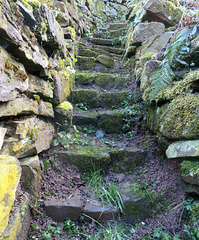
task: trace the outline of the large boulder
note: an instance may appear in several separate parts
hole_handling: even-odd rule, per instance
[[[54,130],[53,126],[49,123],[43,121],[35,117],[31,117],[33,118],[28,118],[24,120],[3,122],[0,125],[7,129],[7,131],[3,147],[1,151],[4,154],[9,154],[16,157],[21,158],[33,155],[35,155],[49,148],[53,137]]]
[[[129,36],[131,36],[128,40],[130,44],[128,45],[139,45],[148,39],[153,36],[157,36],[164,33],[165,29],[165,27],[163,23],[156,22],[153,22],[149,23],[139,23],[134,29],[131,35]]]
[[[10,156],[0,155],[0,181],[1,185],[0,198],[0,223],[1,221],[0,228],[0,237],[1,237],[6,228],[8,224],[9,215],[14,203],[16,191],[20,180],[21,173],[21,169],[19,161],[15,158]]]
[[[180,20],[182,15],[182,11],[177,7],[171,1],[159,0],[147,0],[144,6],[144,10],[146,11],[142,19],[142,21],[155,21],[164,23],[166,27],[175,26]]]

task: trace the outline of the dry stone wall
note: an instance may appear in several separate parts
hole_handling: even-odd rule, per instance
[[[199,146],[198,142],[199,134],[199,96],[198,91],[199,69],[199,64],[198,60],[199,54],[199,30],[197,20],[199,14],[199,10],[195,12],[196,19],[192,26],[189,27],[180,23],[182,12],[179,7],[179,1],[151,0],[140,0],[138,1],[128,1],[128,10],[127,17],[131,23],[128,33],[128,39],[126,51],[126,56],[132,59],[135,63],[135,71],[138,85],[139,83],[143,99],[148,107],[148,126],[156,135],[160,146],[166,151],[166,154],[169,159],[187,160],[182,163],[181,170],[185,188],[187,192],[195,193],[199,194],[199,160],[198,156]],[[189,33],[177,43],[180,36]],[[188,51],[183,53],[181,46],[185,47]],[[170,44],[174,47],[169,49]],[[174,60],[171,61],[172,53]],[[155,74],[160,77],[154,78]],[[178,30],[179,25],[182,31]],[[174,44],[179,47],[175,48]]]
[[[30,214],[28,206],[29,199],[33,200],[37,197],[40,186],[40,164],[38,156],[39,153],[50,148],[51,141],[53,137],[54,129],[53,122],[55,116],[66,130],[71,124],[72,112],[72,106],[67,100],[74,83],[74,79],[76,56],[78,46],[76,41],[79,41],[84,34],[90,35],[98,25],[108,18],[112,18],[116,17],[117,13],[116,9],[122,9],[122,1],[80,0],[64,0],[60,1],[42,0],[1,0],[0,3],[0,190],[0,239],[26,239],[27,231],[29,227],[30,219]],[[12,221],[8,222],[10,212],[12,208],[14,201],[24,189],[27,193],[21,197],[21,204],[15,208],[15,212],[12,215]],[[21,187],[19,181],[23,183]]]

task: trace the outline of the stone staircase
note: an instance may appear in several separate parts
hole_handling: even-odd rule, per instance
[[[123,67],[124,43],[118,40],[120,33],[124,35],[128,25],[124,22],[118,23],[112,23],[106,28],[100,28],[98,32],[94,33],[93,38],[85,38],[79,45],[78,52],[77,71],[75,75],[75,88],[72,92],[69,101],[74,105],[73,118],[73,125],[77,126],[80,144],[74,144],[65,150],[56,151],[55,156],[56,160],[63,170],[67,170],[68,166],[75,165],[82,174],[89,174],[94,171],[101,170],[107,173],[110,170],[117,174],[126,173],[131,174],[135,168],[145,163],[147,155],[147,151],[138,147],[136,143],[126,144],[120,136],[124,135],[123,128],[125,115],[122,110],[122,104],[134,90],[133,83],[134,79],[132,74],[129,69]],[[103,206],[98,201],[91,199],[89,204],[83,207],[81,201],[81,197],[75,195],[80,203],[77,208],[78,216],[74,217],[75,220],[83,213],[99,221],[103,221],[115,219],[117,210],[108,206]],[[124,213],[127,219],[139,219],[134,212],[129,211],[129,206],[137,207],[145,204],[140,197],[136,197],[129,187],[125,185],[125,189],[121,190],[124,204]],[[67,208],[72,206],[73,202],[54,202],[50,200],[46,202],[46,214],[52,217],[55,216],[54,220],[59,220],[60,216],[57,217],[59,210],[62,217],[71,217],[67,215],[63,216]],[[76,139],[77,133],[72,132],[72,138]],[[85,129],[88,133],[90,130],[93,134],[86,134]],[[87,144],[82,144],[84,140]]]

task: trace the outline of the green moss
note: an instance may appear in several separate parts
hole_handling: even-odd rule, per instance
[[[46,108],[52,108],[52,104],[48,102],[47,102],[46,106],[48,107]]]
[[[141,58],[142,63],[146,63],[147,61],[152,59],[156,54],[157,53],[151,52],[144,54]]]
[[[12,76],[15,77],[13,78],[17,80],[21,80],[25,81],[28,77],[28,75],[23,71],[19,69],[20,68],[8,59],[5,62],[5,67],[4,71],[8,76]]]
[[[79,89],[81,90],[76,90],[72,92],[72,101],[74,104],[81,103],[86,103],[90,108],[94,108],[99,106],[99,92],[97,90],[83,89]]]
[[[181,165],[181,174],[185,175],[189,175],[193,177],[194,176],[198,176],[199,178],[199,162],[197,161],[183,161]]]
[[[163,106],[159,109],[160,115],[159,120],[158,118],[160,132],[165,136],[174,139],[185,138],[190,139],[196,138],[198,137],[199,121],[198,110],[199,112],[199,94],[194,94],[188,93],[184,96],[179,96],[173,100],[170,104]]]
[[[94,57],[85,57],[79,56],[77,59],[77,64],[79,69],[82,70],[87,70],[91,69],[94,65],[96,60]]]
[[[97,73],[95,76],[95,82],[94,80],[95,84],[96,84],[101,87],[106,89],[109,88],[114,87],[115,85],[115,76],[111,74],[101,73]]]
[[[109,148],[105,147],[95,146],[76,146],[76,144],[72,150],[65,153],[57,153],[57,158],[65,162],[66,158],[68,163],[76,165],[81,172],[82,173],[90,173],[94,171],[101,170],[106,170],[110,162],[110,158],[108,154]]]
[[[197,87],[197,82],[199,79],[199,72],[197,69],[196,71],[192,71],[187,74],[183,80],[176,82],[169,86],[165,89],[165,88],[159,93],[155,99],[157,103],[167,101],[173,100],[175,98],[179,95],[185,94],[187,92],[195,87]]]
[[[169,19],[173,19],[171,20],[177,24],[180,20],[182,15],[182,11],[178,8],[171,2],[167,1],[168,2],[163,2],[163,7],[165,12]]]
[[[71,103],[67,101],[65,101],[61,103],[56,107],[62,109],[64,111],[68,111],[71,110],[69,111],[73,110],[73,107]]]
[[[75,29],[69,26],[70,27],[68,27],[65,29],[71,33],[72,40],[73,39],[77,38],[76,37],[76,33]]]
[[[123,119],[125,115],[119,112],[111,111],[103,111],[98,115],[98,119],[97,126],[98,128],[103,129],[108,133],[112,133],[117,132],[122,130],[122,127],[124,123]]]
[[[93,83],[95,78],[95,75],[94,74],[86,73],[76,73],[75,76],[75,80],[76,84],[88,85]]]
[[[106,92],[101,94],[101,106],[105,108],[112,108],[114,106],[116,108],[118,108],[122,106],[122,102],[127,99],[127,94],[130,92],[126,91],[122,91],[124,92]]]
[[[136,50],[136,46],[130,46],[128,47],[127,48],[125,54],[126,57],[130,57],[134,55],[135,55]]]
[[[114,60],[110,57],[108,56],[103,55],[99,55],[96,60],[97,61],[102,64],[106,66],[106,67],[113,68],[115,64]]]

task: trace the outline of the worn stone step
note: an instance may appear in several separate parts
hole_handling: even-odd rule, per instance
[[[71,99],[70,99],[72,103],[81,108],[86,110],[100,107],[109,109],[118,108],[122,107],[122,102],[126,100],[129,92],[129,91],[106,92],[99,93],[97,90],[92,89],[76,89],[78,90],[73,90],[71,95]]]
[[[88,202],[85,206],[82,213],[86,215],[84,219],[86,221],[92,221],[92,219],[93,219],[100,222],[105,222],[109,220],[114,220],[116,219],[118,215],[118,211],[117,209],[110,206],[105,206],[100,202],[96,200],[90,200],[92,201],[88,201]]]
[[[99,49],[107,52],[116,54],[121,55],[125,53],[125,50],[122,48],[111,47],[107,46],[95,45],[96,46],[90,49],[92,49],[96,51],[98,50],[99,52]]]
[[[98,73],[94,74],[90,73],[76,73],[75,76],[75,82],[76,86],[78,85],[82,86],[81,85],[87,86],[85,85],[92,85],[94,84],[104,89],[109,90],[113,88],[114,89],[120,89],[118,90],[125,88],[132,80],[132,78],[130,76],[126,75],[121,75],[117,74],[117,75],[106,73]]]
[[[100,95],[98,91],[93,89],[79,89],[72,91],[72,93],[70,99],[73,104],[82,104],[82,108],[84,104],[85,106],[83,107],[92,108],[96,108],[100,106],[99,101]]]
[[[128,95],[129,91],[122,91],[120,92],[105,92],[100,94],[100,103],[102,104],[100,104],[102,108],[110,108],[108,109],[118,108],[122,107],[122,102],[126,100]]]
[[[112,23],[109,25],[109,29],[111,30],[115,30],[123,28],[126,28],[127,30],[127,23],[123,22],[119,22],[117,23]]]
[[[119,111],[108,110],[88,111],[79,110],[75,110],[75,111],[73,114],[73,124],[78,125],[89,125],[96,126],[98,129],[102,129],[103,130],[107,133],[113,133],[122,131],[122,128],[124,124],[124,114]]]
[[[78,56],[87,57],[93,57],[97,58],[98,56],[103,54],[104,55],[111,57],[112,57],[118,60],[121,59],[121,55],[116,53],[112,53],[108,51],[104,50],[101,48],[94,48],[88,47],[85,45],[79,45],[78,52]]]
[[[113,172],[118,173],[132,173],[137,167],[145,164],[147,156],[147,151],[144,149],[140,149],[136,147],[134,148],[130,147],[126,147],[120,148],[117,147],[110,151],[111,163],[111,167]]]
[[[93,34],[94,39],[95,38],[108,39],[113,39],[121,37],[126,35],[127,29],[128,28],[120,28],[118,29],[105,32],[97,32]]]
[[[113,46],[114,44],[114,39],[109,39],[95,38],[92,38],[88,39],[89,41],[95,44],[100,45]]]
[[[97,125],[97,113],[94,111],[89,111],[91,110],[87,111],[81,110],[78,108],[74,108],[73,117],[73,124],[76,125],[82,126],[83,125],[90,125],[96,127]]]
[[[81,173],[88,173],[86,174],[93,172],[93,171],[102,170],[106,171],[110,162],[110,157],[109,153],[110,149],[111,148],[98,146],[96,145],[84,146],[74,145],[72,149],[66,150],[56,151],[55,154],[55,158],[62,168],[66,168],[70,165],[73,165],[77,167]]]

